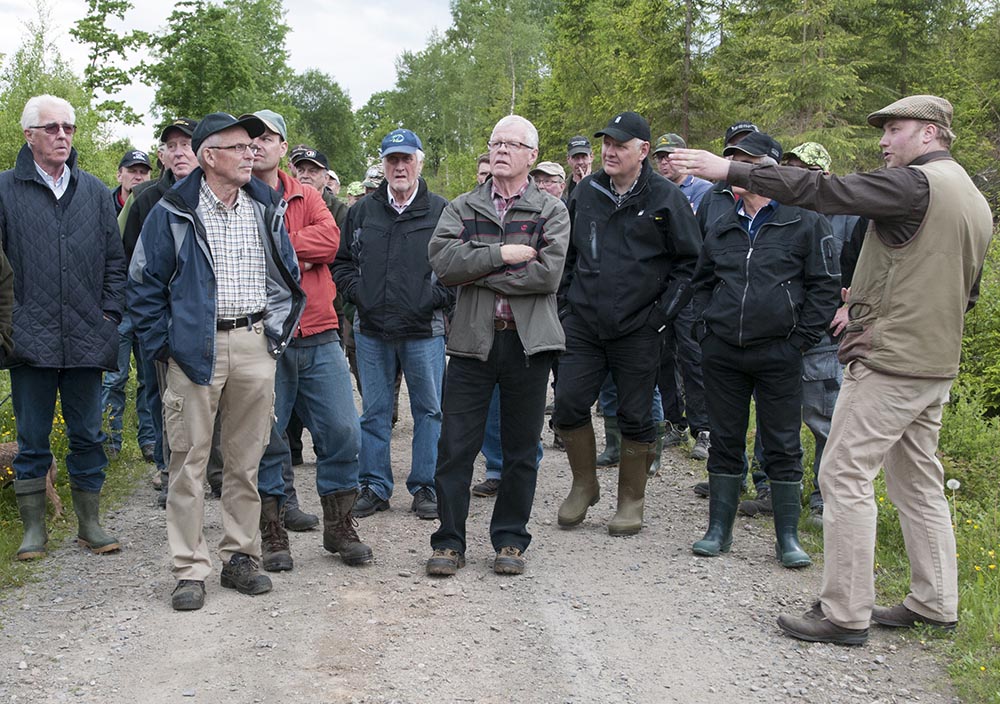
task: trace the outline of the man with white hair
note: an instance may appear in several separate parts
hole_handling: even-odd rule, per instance
[[[474,459],[481,446],[493,389],[499,385],[503,474],[496,496],[490,530],[491,542],[496,553],[492,571],[498,574],[521,574],[525,568],[524,552],[532,538],[526,527],[532,508],[537,476],[539,439],[544,417],[547,381],[553,361],[564,346],[565,337],[557,315],[556,297],[569,237],[569,219],[564,204],[538,187],[528,174],[538,155],[538,130],[524,117],[513,115],[499,120],[489,139],[491,178],[470,192],[458,197],[446,208],[429,247],[431,266],[444,283],[458,286],[457,303],[448,340],[449,361],[443,406],[444,419],[435,479],[441,525],[431,538],[433,553],[425,565],[429,575],[450,576],[465,564],[466,530]]]
[[[432,274],[426,248],[447,200],[429,191],[421,176],[424,160],[421,141],[411,130],[397,129],[387,134],[380,145],[385,178],[371,196],[365,198],[350,209],[334,267],[335,284],[346,302],[357,306],[354,331],[363,395],[361,426],[360,476],[361,492],[352,514],[360,518],[388,509],[394,486],[390,455],[393,401],[397,370],[401,368],[407,384],[414,423],[410,472],[406,486],[413,498],[410,509],[423,519],[437,518],[434,475],[441,424],[441,394],[445,360],[445,312],[454,299],[452,293]]]
[[[257,570],[261,556],[260,517],[261,501],[257,488],[258,466],[272,425],[276,366],[275,358],[284,351],[296,330],[305,303],[297,263],[283,220],[284,204],[280,195],[251,174],[258,147],[251,140],[265,132],[265,125],[256,115],[238,119],[226,113],[212,113],[199,122],[190,144],[201,166],[163,196],[146,220],[130,264],[127,296],[144,354],[168,365],[163,395],[164,425],[170,450],[167,506],[167,538],[177,585],[171,597],[174,610],[196,610],[204,606],[206,578],[212,567],[203,529],[204,509],[203,487],[216,417],[220,414],[224,481],[222,496],[221,586],[253,595],[271,591],[271,580]]]
[[[72,143],[76,128],[74,109],[66,100],[49,95],[33,96],[25,106],[20,120],[26,142],[19,152],[13,169],[0,173],[0,233],[4,252],[18,275],[14,281],[13,349],[3,362],[10,370],[11,390],[19,450],[14,460],[15,492],[25,532],[17,559],[41,558],[46,551],[45,478],[53,461],[49,440],[58,396],[66,423],[70,449],[66,460],[80,544],[98,554],[118,550],[121,544],[99,525],[99,499],[108,462],[103,446],[101,395],[102,371],[117,370],[118,326],[122,319],[125,260],[110,192],[99,179],[79,169]]]

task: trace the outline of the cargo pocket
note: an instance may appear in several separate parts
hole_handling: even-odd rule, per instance
[[[162,395],[162,400],[164,420],[164,428],[171,451],[185,453],[191,449],[192,444],[187,430],[183,413],[184,398],[178,395],[167,388]]]

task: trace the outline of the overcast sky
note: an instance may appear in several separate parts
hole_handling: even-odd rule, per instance
[[[449,0],[365,0],[361,2],[344,0],[283,0],[290,32],[287,37],[290,66],[298,72],[315,67],[331,75],[349,94],[356,109],[364,104],[372,93],[393,88],[395,81],[395,59],[404,50],[416,51],[424,48],[433,29],[443,33],[451,24]],[[53,26],[52,38],[76,72],[81,75],[86,58],[85,49],[71,39],[68,30],[87,13],[86,0],[46,0]],[[25,22],[36,20],[36,0],[0,0],[0,53],[11,54],[24,42]],[[134,7],[125,17],[128,27],[154,32],[164,28],[174,3],[132,0]],[[145,85],[135,85],[122,92],[121,98],[148,118],[154,91]],[[118,126],[114,133],[130,138],[135,146],[146,149],[153,143],[152,127],[128,128]]]

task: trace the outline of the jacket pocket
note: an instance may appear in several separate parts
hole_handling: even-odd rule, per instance
[[[873,325],[864,326],[860,323],[850,323],[845,330],[838,351],[838,360],[845,365],[856,359],[863,359],[868,357],[872,351]]]
[[[162,395],[162,401],[164,417],[164,428],[171,451],[186,453],[191,449],[192,445],[185,421],[184,414],[184,398],[167,388]]]

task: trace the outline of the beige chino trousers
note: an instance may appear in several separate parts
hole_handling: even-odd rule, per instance
[[[176,579],[205,580],[211,571],[211,558],[203,532],[204,512],[204,483],[211,446],[216,413],[221,416],[221,448],[224,464],[223,474],[222,511],[223,536],[219,545],[221,559],[226,563],[235,552],[244,553],[259,561],[261,553],[259,522],[261,504],[257,488],[258,466],[269,438],[273,417],[275,361],[269,354],[262,324],[258,322],[250,328],[216,332],[216,359],[211,385],[204,386],[193,383],[174,361],[170,360],[167,372],[167,388],[163,394],[164,428],[170,448],[168,497],[166,509],[167,533],[173,574]]]
[[[958,599],[956,545],[948,502],[944,494],[944,470],[935,455],[944,405],[948,400],[953,379],[929,379],[889,375],[868,368],[855,359],[845,368],[843,383],[834,412],[830,436],[823,455],[819,479],[824,502],[824,572],[820,598],[825,616],[839,626],[855,629],[867,628],[875,601],[874,568],[877,510],[873,481],[884,466],[888,496],[897,509],[911,570],[910,592],[903,603],[917,614],[940,621],[956,621]]]

